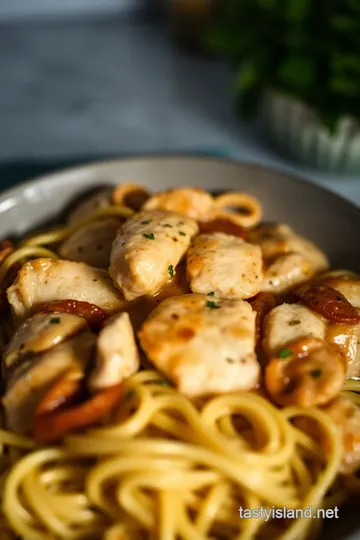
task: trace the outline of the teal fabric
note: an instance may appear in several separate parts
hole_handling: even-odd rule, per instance
[[[0,190],[6,189],[36,177],[59,170],[80,165],[89,164],[101,160],[118,158],[120,156],[85,156],[72,159],[68,159],[49,161],[17,161],[4,163],[0,164]],[[229,157],[229,154],[224,150],[220,150],[204,149],[206,150],[190,151],[180,153],[167,153],[170,155],[182,155],[222,157]],[[123,157],[132,157],[128,155]]]

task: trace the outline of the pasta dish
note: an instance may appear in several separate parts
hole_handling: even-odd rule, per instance
[[[113,189],[103,188],[77,202],[67,213],[65,224],[32,233],[16,243],[7,238],[0,241],[0,345],[2,357],[2,398],[0,439],[1,487],[0,539],[37,540],[207,540],[306,540],[319,535],[322,519],[280,517],[270,509],[326,509],[340,507],[360,492],[360,330],[360,276],[346,269],[331,269],[325,252],[284,223],[265,223],[260,202],[247,193],[230,192],[216,196],[191,186],[154,194],[136,184],[122,184]],[[257,510],[267,509],[272,518],[244,519],[239,509]]]

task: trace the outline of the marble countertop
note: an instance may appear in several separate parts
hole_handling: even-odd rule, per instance
[[[280,170],[294,173],[323,184],[360,204],[360,179],[326,175],[310,171],[277,155],[262,139],[257,125],[247,125],[238,120],[234,111],[230,69],[219,61],[184,53],[173,46],[166,29],[153,23],[112,18],[100,20],[85,20],[4,25],[0,26],[0,63],[2,67],[0,98],[0,162],[19,160],[70,159],[85,155],[96,158],[127,153],[176,152],[203,150],[219,152],[239,160],[270,166]]]

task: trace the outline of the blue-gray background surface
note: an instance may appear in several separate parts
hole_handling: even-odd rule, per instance
[[[278,156],[261,138],[256,125],[249,126],[236,119],[231,92],[231,70],[219,61],[186,54],[172,45],[166,28],[149,21],[133,20],[122,12],[135,4],[122,0],[105,0],[102,15],[99,8],[90,18],[86,12],[95,2],[87,0],[78,3],[76,16],[37,16],[46,1],[4,0],[0,5],[0,188],[12,181],[9,164],[23,160],[38,163],[48,159],[54,165],[80,159],[94,159],[131,153],[202,151],[220,153],[240,160],[259,163],[299,174],[328,186],[360,204],[360,179],[325,175],[310,171]],[[32,12],[28,7],[28,17],[20,17],[24,3],[39,9]],[[29,176],[38,170],[29,168]]]

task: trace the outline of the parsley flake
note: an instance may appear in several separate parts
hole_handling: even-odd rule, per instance
[[[173,265],[169,265],[168,270],[169,276],[172,278],[174,275],[174,267]]]
[[[145,225],[149,224],[151,220],[143,220],[145,221],[141,221],[141,225]]]
[[[221,307],[219,306],[213,301],[207,301],[206,306],[210,308],[211,309],[218,309]]]
[[[168,380],[164,379],[160,379],[157,381],[154,382],[160,386],[166,386],[171,387],[172,385]]]
[[[215,291],[212,291],[207,294],[209,296],[215,296]]]
[[[289,349],[283,348],[285,349],[281,349],[278,354],[278,358],[285,359],[291,356],[292,356],[292,351]]]
[[[226,360],[227,362],[231,364],[235,363],[235,360],[232,358],[227,357]]]
[[[292,320],[288,322],[289,326],[294,326],[300,324],[301,321],[299,320]]]
[[[154,234],[152,233],[148,233],[150,234],[144,234],[143,236],[148,239],[150,240],[154,240],[155,238]]]
[[[129,400],[133,398],[135,396],[136,392],[133,390],[129,390],[125,395],[125,400]]]
[[[59,324],[61,322],[61,318],[59,317],[55,317],[50,319],[50,324]]]
[[[323,373],[321,369],[316,369],[311,371],[311,376],[315,379],[317,379],[321,377]]]
[[[186,236],[186,233],[182,231],[179,231],[179,235],[184,236]]]

